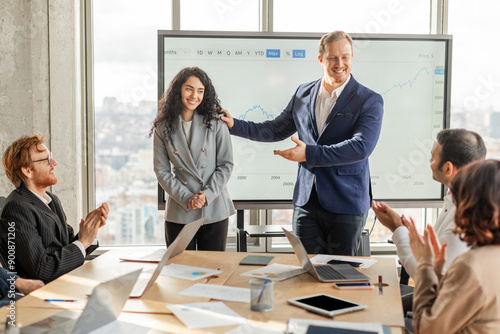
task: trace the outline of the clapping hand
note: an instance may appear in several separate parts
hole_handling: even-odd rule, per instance
[[[424,231],[424,236],[419,235],[415,225],[413,219],[406,219],[406,217],[402,216],[403,221],[409,230],[410,245],[417,262],[427,259],[431,259],[433,262],[434,269],[439,278],[441,276],[446,260],[446,253],[447,243],[441,246],[433,228],[429,225]]]

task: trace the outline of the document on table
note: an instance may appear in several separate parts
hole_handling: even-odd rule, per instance
[[[287,329],[286,333],[303,334],[307,334],[310,326],[321,327],[335,328],[339,329],[352,330],[359,333],[367,333],[384,334],[382,325],[379,323],[348,322],[305,319],[291,318],[288,322]]]
[[[249,271],[241,274],[241,276],[247,276],[256,278],[269,279],[275,281],[279,281],[287,279],[291,277],[296,276],[305,272],[302,267],[297,266],[274,263],[274,264]]]
[[[222,302],[207,302],[203,303],[180,304],[172,305],[168,305],[167,308],[186,326],[192,329],[211,327],[227,326],[248,323],[248,320],[235,312],[228,307]]]
[[[284,334],[283,330],[277,328],[250,324],[246,324],[232,329],[224,333],[225,334]]]
[[[190,266],[177,264],[170,264],[162,268],[161,275],[171,277],[179,278],[193,281],[210,276],[222,273],[223,271],[219,270],[204,268]]]
[[[361,263],[360,268],[368,268],[378,261],[373,259],[357,258],[346,256],[330,255],[320,254],[319,254],[311,258],[311,262],[314,264],[327,264],[328,261],[333,260],[343,261],[350,262],[357,262]]]
[[[102,327],[90,332],[90,334],[102,334],[117,333],[138,334],[159,333],[167,333],[162,331],[157,330],[153,330],[149,328],[134,324],[122,321],[117,320],[110,323]],[[153,326],[157,323],[155,321],[154,324],[148,323],[148,326]]]
[[[198,283],[193,285],[188,288],[183,290],[178,293],[180,295],[187,296],[202,297],[214,299],[228,301],[243,302],[250,303],[250,288],[243,288],[210,284],[204,284]]]

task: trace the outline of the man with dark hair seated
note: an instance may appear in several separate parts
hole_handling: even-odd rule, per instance
[[[464,129],[446,129],[439,132],[431,152],[430,165],[434,179],[449,188],[454,178],[461,169],[472,162],[485,159],[486,148],[480,135],[475,132]],[[397,248],[397,253],[402,264],[410,276],[414,278],[417,266],[417,262],[411,251],[408,230],[402,223],[402,219],[397,213],[384,203],[374,201],[372,207],[379,221],[393,232],[392,239]],[[434,225],[435,230],[440,243],[447,245],[448,261],[442,270],[446,270],[456,257],[468,250],[467,246],[454,231],[456,227],[454,222],[455,206],[450,192],[444,198],[443,207]],[[403,305],[405,314],[412,309],[412,299],[411,288],[402,285]]]
[[[450,188],[451,183],[460,169],[472,162],[485,159],[486,148],[480,135],[474,132],[463,129],[446,129],[439,132],[431,152],[430,166],[432,171],[433,179]],[[397,252],[403,265],[410,276],[414,277],[416,269],[416,260],[411,251],[408,234],[408,229],[403,225],[401,217],[397,213],[384,203],[374,201],[372,207],[379,221],[393,232],[393,240],[397,248]],[[448,263],[444,269],[450,265],[454,258],[467,250],[466,244],[454,233],[455,225],[453,219],[455,208],[451,192],[444,197],[444,205],[436,222],[434,228],[441,244],[447,243]]]

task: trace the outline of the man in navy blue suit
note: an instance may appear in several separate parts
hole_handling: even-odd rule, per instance
[[[294,207],[293,228],[309,254],[321,253],[328,254],[355,255],[358,248],[362,230],[365,224],[371,201],[371,188],[368,158],[373,151],[380,135],[383,113],[383,101],[381,96],[358,83],[351,74],[353,54],[352,37],[341,31],[335,31],[323,36],[320,41],[318,59],[324,70],[324,75],[322,79],[300,85],[284,111],[273,120],[260,123],[256,123],[233,119],[229,113],[220,118],[228,124],[231,134],[257,141],[272,142],[284,140],[297,132],[298,138],[292,137],[295,147],[282,151],[274,151],[274,154],[299,163],[297,180],[293,197]]]

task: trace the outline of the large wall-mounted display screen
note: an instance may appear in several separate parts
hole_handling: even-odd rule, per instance
[[[451,49],[451,36],[354,35],[354,58],[351,72],[358,82],[381,94],[384,100],[384,117],[380,139],[370,159],[371,179],[374,198],[379,200],[430,201],[443,199],[443,187],[433,179],[429,164],[430,152],[437,133],[448,125],[449,116]],[[159,96],[168,86],[173,77],[184,67],[197,66],[207,72],[213,82],[222,105],[236,118],[258,122],[272,119],[281,113],[300,84],[321,78],[324,72],[318,61],[318,44],[321,34],[227,33],[159,31]],[[234,201],[290,201],[297,176],[297,164],[272,154],[275,149],[286,149],[296,145],[289,139],[276,143],[259,143],[232,136],[235,164],[234,170],[228,186]]]

